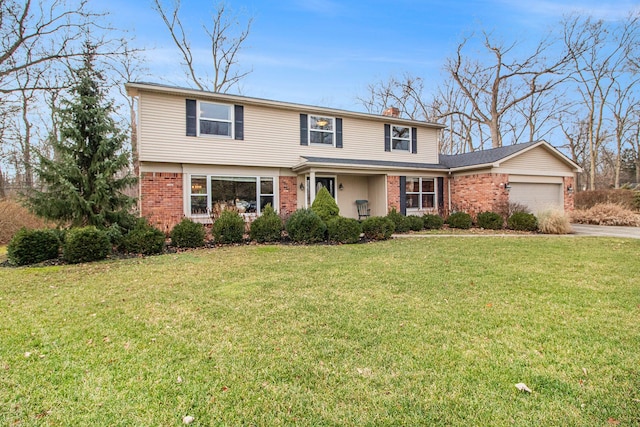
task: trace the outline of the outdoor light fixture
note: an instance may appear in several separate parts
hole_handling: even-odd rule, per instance
[[[509,182],[508,182],[504,184],[504,188],[507,190],[510,190],[511,188],[511,186]]]
[[[567,192],[570,193],[574,192],[572,191],[574,190],[572,185],[570,184],[567,188]]]
[[[301,191],[304,191],[305,188],[303,183],[300,183],[299,187]]]
[[[343,184],[341,183],[339,183],[339,188],[338,186],[339,190],[343,190],[344,188]]]

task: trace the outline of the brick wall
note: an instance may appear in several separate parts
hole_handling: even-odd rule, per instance
[[[387,201],[388,205],[387,208],[390,212],[394,206],[399,213],[400,211],[400,176],[387,176]]]
[[[174,225],[180,222],[183,217],[183,178],[181,173],[142,172],[140,181],[141,187],[141,198],[140,203],[141,215],[149,219],[150,223],[166,233],[170,232]]]
[[[473,175],[450,177],[451,187],[451,205],[453,211],[463,211],[468,213],[474,217],[479,213],[485,211],[495,211],[499,210],[501,206],[508,204],[509,198],[508,190],[504,188],[504,184],[508,182],[509,177],[508,174],[475,174]]]
[[[565,212],[570,212],[574,210],[574,205],[575,183],[573,177],[564,177],[563,180],[564,204],[564,208]],[[572,191],[570,192],[566,189],[570,186],[572,187]]]
[[[279,179],[279,213],[286,217],[293,213],[297,208],[297,177],[281,176]]]

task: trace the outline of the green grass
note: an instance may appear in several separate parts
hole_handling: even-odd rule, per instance
[[[640,241],[622,239],[522,237],[402,239],[372,244],[336,246],[238,246],[155,257],[70,266],[0,269],[0,425],[180,425],[185,414],[196,417],[192,425],[348,425],[591,426],[640,425]],[[524,381],[534,393],[522,393],[514,386]]]

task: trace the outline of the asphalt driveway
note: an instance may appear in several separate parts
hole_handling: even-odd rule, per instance
[[[574,231],[574,235],[581,236],[601,236],[612,237],[633,238],[640,239],[640,227],[609,226],[578,224],[571,224]]]

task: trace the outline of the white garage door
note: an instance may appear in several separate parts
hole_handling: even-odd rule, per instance
[[[531,212],[536,213],[546,210],[553,209],[564,209],[563,203],[562,184],[540,183],[510,183],[511,188],[509,192],[510,202],[517,203],[527,206]]]

